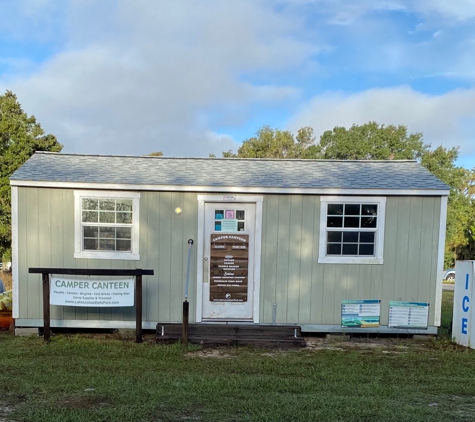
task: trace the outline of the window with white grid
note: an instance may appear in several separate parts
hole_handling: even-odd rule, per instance
[[[75,213],[76,217],[75,226],[75,258],[123,259],[130,259],[135,260],[139,259],[138,244],[138,228],[139,202],[140,194],[131,192],[75,191]]]
[[[384,224],[385,210],[385,198],[377,197],[321,197],[320,240],[319,263],[359,263],[378,264],[383,262]]]

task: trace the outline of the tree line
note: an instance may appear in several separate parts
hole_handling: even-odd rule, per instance
[[[362,125],[354,125],[350,128],[336,127],[323,133],[317,141],[312,128],[306,127],[299,129],[295,135],[289,131],[263,126],[257,131],[256,135],[243,141],[237,152],[227,151],[222,154],[224,158],[322,159],[351,160],[390,160],[407,159],[416,160],[450,187],[448,206],[445,259],[445,267],[451,267],[456,259],[475,259],[475,169],[466,169],[456,164],[458,156],[458,148],[446,148],[439,146],[434,149],[428,144],[424,142],[422,133],[409,134],[406,127],[402,125],[382,125],[375,122],[370,122]],[[28,116],[21,107],[15,94],[9,91],[0,97],[0,257],[6,262],[11,260],[11,191],[8,178],[36,151],[60,152],[63,148],[54,135],[46,134],[33,116]],[[159,156],[164,154],[158,151],[149,155]]]

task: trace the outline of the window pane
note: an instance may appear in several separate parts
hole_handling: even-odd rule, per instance
[[[331,228],[332,227],[342,227],[342,223],[343,221],[342,217],[327,217],[327,227]]]
[[[98,212],[96,211],[83,211],[82,214],[82,222],[95,223],[99,222],[98,221]]]
[[[99,237],[102,238],[115,238],[115,228],[111,227],[99,227]]]
[[[224,218],[224,210],[215,210],[215,220],[220,220]]]
[[[236,213],[236,219],[240,220],[244,220],[245,218],[245,211],[243,210],[237,210]]]
[[[132,213],[126,212],[118,212],[116,216],[117,220],[116,222],[119,224],[132,224]]]
[[[358,245],[356,244],[343,244],[343,255],[357,255],[358,247]]]
[[[131,251],[131,241],[129,240],[119,240],[119,238],[116,242],[118,251]]]
[[[363,204],[362,207],[362,215],[371,215],[375,216],[377,215],[377,211],[378,205],[374,204]]]
[[[96,239],[84,239],[84,250],[97,250],[98,248],[98,240]]]
[[[344,220],[344,227],[353,228],[359,228],[359,217],[345,217]]]
[[[115,209],[115,200],[113,199],[102,199],[100,200],[99,201],[99,209],[101,210],[105,210],[114,211]]]
[[[119,211],[125,211],[132,212],[132,200],[121,199],[117,199],[116,202],[116,210]]]
[[[327,215],[343,215],[343,204],[328,204]]]
[[[374,256],[374,244],[360,244],[359,247],[359,255],[363,255],[366,256],[371,255],[369,256]]]
[[[238,221],[238,231],[244,231],[245,229],[244,225],[244,221]]]
[[[344,232],[343,235],[343,242],[350,243],[358,243],[358,232]]]
[[[107,212],[100,212],[99,215],[99,222],[102,223],[115,223],[115,212],[109,212],[105,211]]]
[[[359,204],[345,204],[345,215],[360,215],[360,211],[361,205]]]
[[[377,217],[361,217],[361,227],[366,228],[376,228],[377,226]]]
[[[98,227],[96,226],[84,226],[83,229],[83,236],[86,238],[97,238],[98,236]]]
[[[374,243],[375,233],[373,232],[360,232],[360,243]]]
[[[216,221],[215,224],[215,231],[221,231],[221,223],[220,221]]]
[[[119,227],[120,228],[116,228],[116,235],[117,239],[131,239],[131,228],[127,228]]]
[[[98,208],[98,201],[97,199],[87,198],[83,198],[82,201],[82,209],[85,210],[97,210]]]
[[[341,244],[327,244],[327,255],[341,255]]]
[[[113,239],[100,239],[99,242],[99,250],[115,250],[115,240]]]
[[[342,232],[336,231],[338,232],[330,231],[329,230],[327,237],[327,242],[341,242],[342,240]]]

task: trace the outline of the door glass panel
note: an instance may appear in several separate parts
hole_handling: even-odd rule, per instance
[[[228,232],[228,233],[245,231],[246,227],[245,222],[245,210],[227,209],[222,210],[214,210],[214,230],[217,231]]]

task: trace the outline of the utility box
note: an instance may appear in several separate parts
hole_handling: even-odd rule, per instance
[[[475,261],[456,261],[456,271],[454,297],[453,318],[453,340],[458,344],[475,349],[475,312],[473,309],[475,305],[475,290],[474,285]]]

